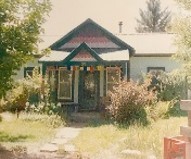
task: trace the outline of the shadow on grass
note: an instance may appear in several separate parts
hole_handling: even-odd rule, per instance
[[[72,127],[98,127],[104,125],[109,125],[113,123],[114,122],[110,120],[101,116],[99,112],[77,112],[79,113],[75,113],[71,114],[71,115],[68,119],[68,120],[67,124]]]
[[[31,135],[22,135],[12,136],[8,134],[5,132],[0,132],[0,142],[15,142],[26,141],[24,140],[33,138],[33,136]]]
[[[101,119],[103,118],[98,119],[94,118],[96,119],[93,119],[89,121],[88,120],[87,127],[99,127],[105,125],[110,125],[115,123],[111,120],[109,119]]]
[[[6,149],[4,146],[0,145],[0,159],[53,159],[48,156],[50,155],[45,156],[47,155],[41,154],[35,154],[31,153],[29,155],[26,151],[26,147],[18,146],[11,148],[11,150]]]

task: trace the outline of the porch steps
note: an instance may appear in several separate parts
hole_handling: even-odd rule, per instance
[[[76,123],[85,123],[89,124],[88,123],[100,121],[101,117],[99,112],[78,112],[76,113],[72,113],[70,116],[70,121]]]

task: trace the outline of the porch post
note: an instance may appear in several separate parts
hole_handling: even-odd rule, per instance
[[[79,78],[79,70],[75,70],[75,74],[74,87],[74,102],[77,103],[78,103],[78,92]]]
[[[100,72],[100,97],[103,97],[104,95],[104,69],[101,69]]]
[[[128,65],[126,61],[125,63],[125,67],[124,74],[124,80],[127,81],[128,77],[128,71],[127,73],[128,69]]]

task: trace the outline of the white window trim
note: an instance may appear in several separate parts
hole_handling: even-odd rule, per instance
[[[60,79],[60,71],[63,70],[67,70],[67,67],[59,67],[58,76],[58,99],[61,99],[72,100],[72,78],[71,76],[69,83],[70,81],[70,91],[71,89],[70,93],[70,97],[60,97],[60,82],[61,84]],[[62,83],[64,83],[63,81]],[[71,72],[71,74],[72,74],[72,73]]]
[[[115,69],[113,70],[118,70],[119,72],[119,77],[118,82],[119,82],[121,77],[120,72],[120,67],[107,67],[106,70],[106,94],[108,91],[108,84],[112,83],[115,84],[115,82],[108,82],[108,70]]]
[[[47,70],[48,72],[47,71],[49,83],[51,87],[51,91],[54,91],[56,86],[56,70],[54,69],[49,69]],[[52,85],[53,83],[53,87]]]

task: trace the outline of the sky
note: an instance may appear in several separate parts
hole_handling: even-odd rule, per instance
[[[90,18],[106,29],[115,34],[119,33],[119,24],[118,26],[119,21],[123,21],[123,33],[134,33],[135,31],[134,29],[136,25],[136,18],[139,18],[139,8],[144,10],[146,7],[146,0],[51,0],[52,4],[52,10],[47,18],[47,22],[43,26],[45,30],[45,34],[43,39],[50,39],[50,37],[63,36],[80,24],[88,18]],[[161,7],[164,9],[166,6],[174,14],[179,13],[179,8],[177,7],[177,3],[173,0],[161,0]]]

